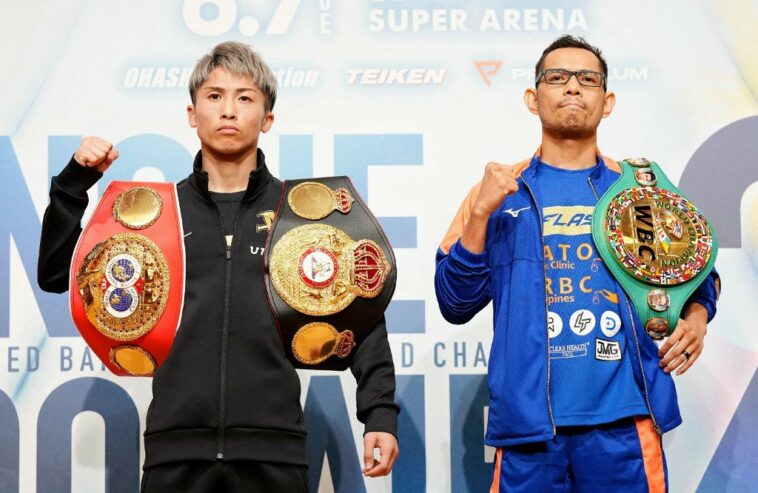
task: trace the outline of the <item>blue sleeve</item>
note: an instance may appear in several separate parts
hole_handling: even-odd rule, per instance
[[[697,289],[694,291],[685,304],[681,314],[682,316],[690,303],[698,303],[705,307],[708,313],[708,323],[714,318],[717,310],[716,304],[720,295],[721,285],[720,277],[715,268],[714,268]]]
[[[438,248],[436,257],[435,290],[438,303],[441,313],[446,320],[454,324],[464,324],[489,303],[491,298],[490,289],[490,272],[487,262],[487,253],[476,254],[467,250],[461,245],[460,240],[453,244],[448,255]]]

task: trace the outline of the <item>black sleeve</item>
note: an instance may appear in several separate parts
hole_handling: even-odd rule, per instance
[[[93,168],[82,167],[72,159],[65,168],[51,180],[50,201],[43,218],[38,263],[38,284],[44,291],[62,293],[68,290],[70,264],[77,241],[82,230],[80,223],[88,203],[87,190],[99,180],[102,174]]]
[[[357,417],[365,426],[364,433],[378,431],[391,433],[397,437],[397,416],[399,412],[399,406],[394,402],[395,384],[394,366],[387,336],[385,320],[383,316],[370,333],[356,349],[350,364],[350,368],[357,382],[356,400],[357,404]]]

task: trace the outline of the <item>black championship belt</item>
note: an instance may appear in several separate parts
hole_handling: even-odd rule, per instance
[[[285,353],[296,368],[343,370],[347,368],[352,353],[381,319],[392,297],[396,282],[396,264],[392,249],[377,220],[356,192],[349,178],[342,176],[285,181],[277,213],[269,232],[264,257],[266,275],[265,282],[269,303],[276,320]]]

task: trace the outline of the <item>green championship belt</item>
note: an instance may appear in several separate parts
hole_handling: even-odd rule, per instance
[[[628,158],[621,163],[621,175],[600,199],[593,214],[592,235],[600,256],[612,274],[620,283],[633,303],[649,335],[654,339],[660,339],[671,334],[676,326],[683,306],[692,293],[710,273],[717,255],[717,241],[715,233],[703,215],[666,177],[657,164],[644,158]]]

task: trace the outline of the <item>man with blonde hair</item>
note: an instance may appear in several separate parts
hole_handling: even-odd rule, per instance
[[[280,200],[283,184],[269,172],[257,139],[273,126],[277,82],[270,68],[248,45],[225,41],[199,60],[189,82],[191,102],[187,107],[188,124],[196,130],[202,147],[196,156],[192,173],[177,185],[186,254],[186,281],[182,320],[168,360],[156,371],[146,427],[142,492],[308,492],[305,438],[299,379],[281,346],[275,321],[263,291],[263,257],[267,228]],[[113,144],[99,137],[85,137],[69,163],[52,181],[49,205],[44,218],[40,251],[39,282],[43,290],[66,292],[72,254],[81,230],[80,222],[87,205],[87,192],[119,157]],[[364,446],[365,476],[388,475],[397,456],[394,368],[383,318],[351,355],[350,367],[358,382],[357,415],[365,425]],[[380,460],[374,459],[374,448],[380,449]]]

